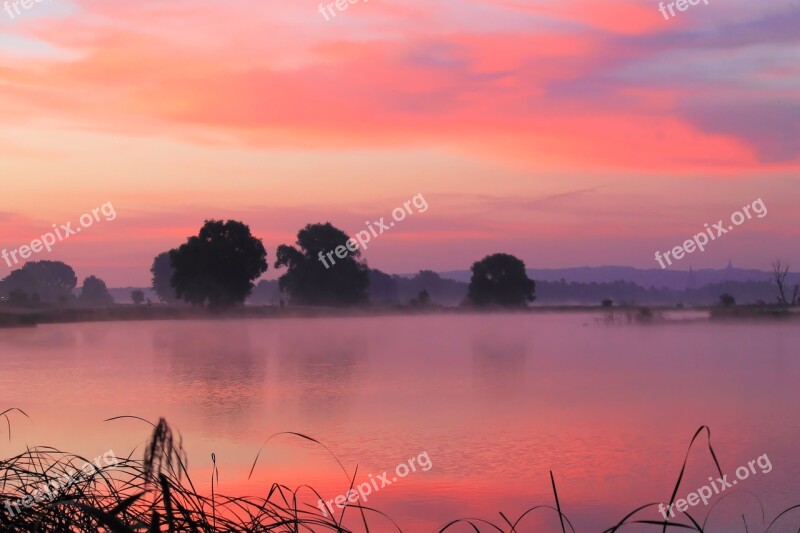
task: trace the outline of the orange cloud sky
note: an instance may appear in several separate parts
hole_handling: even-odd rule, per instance
[[[426,268],[457,269],[501,246],[515,251],[532,266],[623,263],[651,267],[653,250],[684,239],[684,231],[761,196],[774,206],[761,245],[734,237],[723,252],[758,267],[795,238],[796,172],[800,165],[797,42],[798,13],[782,0],[757,8],[745,2],[697,6],[666,22],[656,7],[638,2],[475,0],[469,2],[373,1],[355,4],[327,22],[312,3],[116,2],[52,0],[11,19],[4,13],[0,54],[0,162],[7,193],[0,206],[3,247],[12,248],[31,240],[50,224],[78,217],[87,209],[112,199],[121,217],[93,237],[64,246],[63,257],[116,283],[145,283],[152,255],[177,244],[206,218],[228,216],[249,221],[268,240],[288,240],[303,223],[328,219],[350,232],[360,229],[358,220],[379,216],[418,192],[445,200],[366,257],[381,269],[397,272]],[[506,221],[515,199],[537,200],[576,190],[593,190],[565,213],[536,209]],[[462,214],[461,195],[486,195],[502,200],[474,217]],[[592,243],[600,236],[621,241],[613,253]],[[723,258],[710,253],[700,259],[714,266]],[[642,210],[630,213],[631,193]],[[683,205],[681,219],[666,215]],[[598,212],[614,218],[597,224]]]

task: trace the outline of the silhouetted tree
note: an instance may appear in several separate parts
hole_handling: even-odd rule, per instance
[[[445,285],[444,281],[438,273],[430,270],[420,270],[417,275],[410,279],[410,284],[416,289],[417,295],[417,299],[419,302],[419,296],[424,292],[426,295],[429,302],[431,293],[436,293],[441,292]]]
[[[79,300],[82,304],[94,306],[104,306],[114,304],[113,298],[109,292],[104,281],[92,275],[86,278],[83,283]]]
[[[471,266],[472,274],[468,290],[468,298],[471,303],[481,306],[494,305],[513,307],[521,307],[534,300],[535,284],[526,274],[524,262],[509,254],[499,253],[485,257]]]
[[[419,306],[423,307],[428,305],[430,302],[430,296],[427,290],[421,290],[417,297],[411,300],[410,303],[413,306]]]
[[[173,272],[171,279],[171,284],[179,298],[195,305],[208,305],[212,307],[232,306],[244,302],[254,286],[253,281],[262,275],[268,268],[266,259],[267,255],[261,240],[252,236],[249,227],[241,222],[230,220],[225,222],[216,220],[207,220],[197,236],[190,237],[187,242],[177,249],[169,251]]]
[[[145,296],[143,291],[141,290],[135,290],[131,292],[131,297],[134,304],[138,305],[142,304],[145,300]]]
[[[255,286],[248,298],[246,303],[253,305],[273,305],[278,304],[281,298],[281,293],[278,282],[277,280],[260,280]]]
[[[374,303],[378,303],[399,302],[399,289],[397,281],[391,276],[377,269],[369,269],[368,276],[368,292],[369,300]]]
[[[418,297],[419,293],[424,290],[430,295],[431,300],[439,304],[456,304],[464,301],[467,294],[468,285],[467,283],[441,277],[438,273],[428,270],[421,270],[417,274],[410,278],[398,276],[393,277],[398,286],[399,297],[400,301],[408,301],[414,298]]]
[[[151,284],[154,291],[161,301],[168,304],[174,304],[179,302],[180,300],[175,293],[175,289],[172,286],[170,281],[173,274],[173,270],[170,257],[170,251],[162,253],[155,257],[150,271],[152,275],[152,279]]]
[[[785,291],[785,282],[789,272],[790,267],[787,265],[783,266],[781,260],[776,260],[771,263],[774,278],[777,284],[779,293],[778,300],[781,305],[793,305],[797,302],[798,290],[798,285],[795,285],[791,301],[788,300]]]
[[[292,303],[310,305],[350,305],[365,302],[367,298],[366,290],[369,284],[367,263],[360,259],[360,250],[351,242],[350,248],[347,247],[348,235],[328,222],[324,224],[309,224],[299,231],[296,243],[297,247],[286,245],[278,246],[275,268],[288,267],[288,272],[279,278],[280,289],[290,295]],[[319,258],[325,258],[329,251],[335,253],[334,263],[329,256],[324,262]]]
[[[437,273],[433,271],[429,270],[420,270],[418,274],[414,278],[419,283],[426,286],[429,285],[434,286],[441,282],[441,276]]]
[[[728,293],[725,293],[719,296],[720,305],[727,307],[734,306],[736,302],[735,301],[735,297]]]
[[[52,303],[59,302],[66,302],[74,298],[72,292],[78,283],[74,271],[71,267],[60,261],[37,261],[26,263],[22,268],[12,271],[0,284],[0,293],[7,295],[16,290],[25,293],[30,297],[37,295],[42,302]]]
[[[19,306],[28,306],[31,302],[29,296],[27,293],[19,289],[14,289],[8,293],[8,300],[9,304]]]
[[[614,300],[606,298],[608,299],[604,299],[601,304],[603,308],[604,307],[612,307],[613,305],[613,301]]]

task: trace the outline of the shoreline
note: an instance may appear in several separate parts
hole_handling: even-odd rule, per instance
[[[316,318],[351,318],[385,316],[408,316],[438,314],[466,315],[568,313],[596,313],[600,318],[620,323],[663,323],[684,322],[688,319],[664,319],[662,314],[708,313],[708,318],[696,318],[692,320],[784,320],[800,317],[800,309],[776,306],[746,305],[727,307],[711,306],[678,308],[667,306],[616,306],[611,308],[598,305],[551,305],[531,306],[519,309],[429,306],[422,307],[402,306],[365,306],[344,308],[307,306],[243,306],[220,310],[177,306],[120,304],[106,308],[17,308],[6,306],[0,307],[0,329],[27,327],[49,324],[134,321],[201,320]]]

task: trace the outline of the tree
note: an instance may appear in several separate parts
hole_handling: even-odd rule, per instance
[[[92,275],[84,279],[79,301],[83,304],[93,306],[106,306],[114,303],[114,299],[108,291],[107,287],[104,281]]]
[[[287,267],[288,271],[279,278],[280,290],[290,295],[292,303],[310,305],[352,305],[367,301],[366,289],[369,283],[367,263],[360,259],[361,252],[353,243],[348,247],[349,236],[341,230],[328,223],[309,224],[298,232],[296,246],[282,245],[278,247],[275,268]],[[337,253],[333,264],[329,257],[324,263],[322,259],[330,252]]]
[[[793,305],[797,302],[798,290],[798,285],[795,284],[791,301],[787,299],[785,291],[785,282],[789,272],[789,265],[783,266],[781,260],[776,260],[772,262],[773,276],[777,284],[779,293],[778,300],[781,305]]]
[[[441,282],[441,276],[437,273],[433,271],[429,270],[420,270],[418,274],[414,277],[421,285],[426,286],[434,286]]]
[[[230,220],[225,222],[217,220],[207,220],[196,236],[191,237],[176,250],[171,250],[169,254],[173,271],[170,281],[178,297],[194,305],[208,305],[214,308],[230,306],[243,303],[251,291],[254,285],[253,281],[260,277],[268,268],[266,259],[267,254],[261,240],[252,235],[249,227],[242,222]]]
[[[152,275],[151,285],[158,298],[163,302],[169,304],[174,304],[179,302],[180,300],[175,293],[175,289],[171,285],[171,279],[173,272],[170,256],[170,251],[162,253],[155,257],[150,271]]]
[[[439,304],[456,304],[465,300],[469,283],[443,278],[438,274],[429,270],[421,270],[411,278],[396,276],[394,278],[398,286],[399,298],[400,301],[407,301],[416,298],[422,290],[427,291],[431,299]]]
[[[131,292],[131,297],[134,304],[138,305],[142,304],[145,300],[145,296],[143,291],[141,290],[135,290]]]
[[[475,305],[482,306],[496,305],[507,307],[523,307],[535,299],[535,283],[526,274],[524,262],[509,254],[499,253],[485,257],[471,266],[472,274],[468,290],[468,300]]]
[[[35,295],[43,302],[49,303],[66,302],[74,298],[72,292],[77,284],[77,279],[74,271],[71,267],[60,261],[37,261],[26,263],[22,268],[12,271],[0,284],[2,288],[0,292],[7,295],[16,290],[26,294],[31,298]]]
[[[725,293],[719,296],[720,305],[721,305],[725,307],[730,307],[735,305],[735,297],[728,293]]]
[[[427,290],[421,290],[418,296],[410,301],[410,305],[413,307],[424,307],[430,305],[430,295]]]
[[[277,280],[260,280],[255,286],[248,298],[246,303],[253,305],[278,305],[281,298],[281,294],[278,282]]]
[[[376,269],[369,269],[368,274],[368,297],[371,303],[379,303],[383,304],[397,302],[399,299],[399,291],[398,282],[390,275]]]
[[[613,300],[611,299],[606,298],[601,302],[602,307],[606,307],[606,308],[614,306],[613,305]]]
[[[11,305],[22,306],[26,306],[30,304],[30,299],[27,293],[19,289],[14,289],[9,292],[8,297],[8,301]]]

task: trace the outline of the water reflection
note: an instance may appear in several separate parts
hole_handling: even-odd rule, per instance
[[[358,388],[359,370],[365,355],[365,347],[366,339],[356,334],[334,335],[319,324],[310,325],[308,329],[287,328],[280,336],[278,342],[278,376],[281,382],[293,383],[297,389],[293,393],[302,417],[319,424],[326,425],[347,416],[354,391]]]
[[[578,531],[593,531],[615,522],[643,502],[668,500],[690,436],[703,423],[714,428],[714,447],[726,471],[766,452],[776,467],[770,474],[752,478],[743,489],[762,497],[769,517],[797,502],[796,480],[800,472],[796,451],[800,430],[792,417],[800,405],[797,383],[800,362],[792,349],[800,340],[797,324],[674,324],[657,327],[595,325],[592,315],[486,315],[220,321],[131,322],[57,325],[0,333],[0,394],[7,407],[18,406],[35,414],[35,422],[15,425],[14,444],[45,444],[96,453],[111,447],[130,450],[143,439],[141,424],[101,424],[100,419],[131,413],[153,420],[163,415],[185,434],[197,478],[208,479],[210,451],[225,459],[227,480],[246,480],[253,458],[267,436],[280,431],[296,431],[319,438],[349,466],[359,465],[362,474],[378,473],[426,449],[435,464],[430,472],[405,478],[369,500],[401,522],[408,531],[432,531],[456,516],[496,517],[498,509],[515,518],[531,505],[553,502],[549,470],[556,474],[563,505]],[[329,486],[331,497],[343,492],[339,472],[325,454],[288,438],[269,445],[257,483],[279,481]],[[704,484],[714,466],[701,444],[691,453],[682,495]],[[225,486],[226,492],[237,496],[257,485]],[[741,521],[741,516],[720,506],[726,518]],[[519,531],[561,531],[525,527]]]
[[[20,328],[4,329],[0,328],[0,346],[6,345],[10,348],[23,349],[42,349],[58,351],[74,348],[77,344],[77,336],[75,330],[67,326],[40,326],[33,328]]]
[[[527,345],[523,339],[493,339],[482,335],[472,341],[473,376],[474,386],[477,392],[486,394],[489,398],[510,399],[518,396],[524,388],[526,381]]]
[[[198,406],[206,422],[213,427],[236,433],[245,432],[262,397],[262,390],[266,374],[266,348],[252,345],[249,322],[222,321],[205,323],[202,327],[189,323],[171,323],[167,326],[159,325],[153,334],[154,352],[167,355],[168,374],[173,384],[173,392]]]

